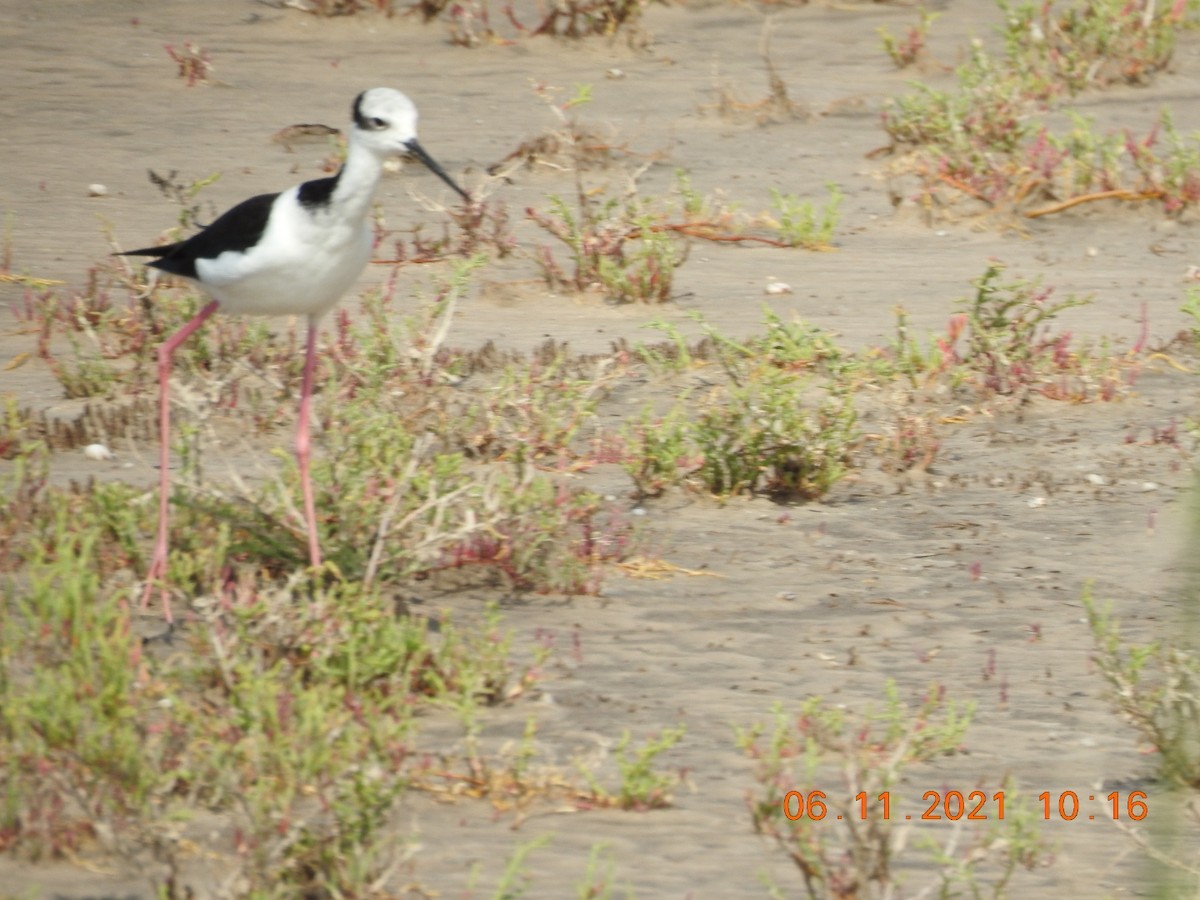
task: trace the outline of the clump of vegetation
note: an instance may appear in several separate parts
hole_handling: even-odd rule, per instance
[[[910,336],[902,308],[897,314],[897,339],[885,353],[886,367],[916,387],[942,383],[956,391],[973,390],[977,396],[992,399],[1008,397],[1022,402],[1034,395],[1073,402],[1113,401],[1136,379],[1139,367],[1140,341],[1123,354],[1077,344],[1070,331],[1055,331],[1053,327],[1062,312],[1091,303],[1091,299],[1072,296],[1056,299],[1054,289],[1037,279],[1006,278],[1004,264],[990,263],[981,277],[973,281],[974,292],[958,302],[961,311],[949,317],[945,334],[925,349]]]
[[[527,209],[527,216],[566,246],[571,262],[569,270],[560,266],[548,248],[543,248],[536,259],[548,284],[559,289],[566,287],[576,291],[598,289],[617,302],[663,303],[672,299],[673,271],[686,259],[686,248],[676,236],[656,226],[656,217],[645,212],[636,201],[623,202],[613,197],[600,204],[581,194],[578,217],[560,197],[551,196],[549,215]]]
[[[711,492],[721,495],[760,490],[778,499],[815,499],[823,496],[849,471],[852,449],[856,440],[854,407],[850,394],[834,389],[811,407],[802,400],[804,386],[794,375],[771,370],[734,384],[705,405],[694,426],[694,442],[703,461],[696,474]]]
[[[1166,68],[1172,57],[1178,33],[1187,23],[1189,4],[1186,0],[1159,3],[1154,0],[1100,0],[1015,4],[1007,0],[996,0],[1005,17],[1002,33],[1008,66],[1041,87],[1046,96],[1062,93],[1070,94],[1115,83],[1144,84]]]
[[[304,5],[298,7],[316,16],[325,18],[355,15],[366,11],[392,18],[399,12],[419,15],[424,22],[445,21],[449,28],[452,42],[461,46],[474,47],[485,42],[542,36],[579,40],[595,36],[611,38],[623,33],[632,42],[644,40],[639,25],[648,0],[567,0],[539,12],[540,18],[534,23],[522,22],[511,4],[502,8],[502,17],[512,28],[502,35],[495,26],[487,0],[469,0],[453,3],[448,0],[412,0],[401,5],[394,0],[304,0]]]
[[[802,322],[785,323],[768,310],[766,314],[768,329],[764,335],[734,341],[704,323],[706,338],[690,348],[675,328],[660,322],[656,326],[672,337],[669,357],[662,348],[640,348],[639,353],[650,366],[678,372],[715,359],[725,372],[725,380],[702,393],[689,392],[663,415],[646,410],[614,436],[620,462],[633,480],[638,498],[658,496],[672,484],[693,484],[719,496],[759,492],[780,500],[813,500],[824,496],[854,468],[859,436],[852,392],[843,385],[827,382],[818,384],[816,375],[844,374],[863,368],[835,344],[830,336]]]
[[[615,197],[609,184],[594,184],[590,171],[612,166],[617,149],[579,120],[578,110],[591,100],[591,86],[580,85],[568,100],[557,102],[557,89],[542,87],[537,92],[559,122],[554,131],[525,143],[491,170],[512,171],[518,166],[548,163],[571,172],[575,181],[574,198],[550,195],[547,209],[527,208],[525,216],[554,238],[558,244],[538,247],[533,257],[549,287],[577,291],[597,290],[616,302],[662,303],[671,300],[674,272],[686,260],[691,239],[728,243],[754,243],[819,250],[831,248],[843,195],[836,184],[828,184],[829,199],[822,205],[772,188],[772,208],[757,215],[746,215],[716,196],[704,196],[694,188],[685,170],[676,170],[676,190],[669,197],[642,196],[637,183],[649,163],[633,172],[620,172],[627,186]],[[569,261],[563,262],[554,249],[565,248]]]
[[[902,700],[894,682],[887,681],[885,707],[856,715],[812,697],[792,716],[776,705],[772,723],[738,731],[738,745],[754,762],[755,785],[747,798],[754,830],[767,837],[790,858],[801,875],[806,896],[816,900],[832,897],[882,898],[894,895],[910,826],[899,808],[902,799],[891,791],[906,775],[939,758],[959,753],[975,710],[972,704],[960,706],[947,698],[944,689],[933,685],[913,708]],[[948,896],[962,888],[980,896],[985,888],[1000,897],[1018,868],[1032,868],[1043,855],[1043,843],[1034,826],[1035,818],[1006,783],[996,792],[975,791],[965,798],[958,792],[928,791],[922,799],[921,821],[987,819],[991,827],[978,829],[968,842],[953,837],[943,845],[930,836],[922,869],[933,876],[929,888]]]
[[[1198,348],[1200,345],[1200,290],[1194,289],[1188,289],[1185,301],[1179,310],[1184,313],[1191,319],[1188,330],[1192,339]]]
[[[957,90],[952,92],[938,91],[917,82],[910,93],[888,101],[882,115],[882,126],[896,149],[912,146],[938,148],[951,160],[972,160],[976,155],[986,152],[1012,153],[1032,128],[1028,121],[1030,110],[1028,95],[1022,82],[1004,69],[984,49],[979,42],[971,44],[969,60],[956,68]]]
[[[189,544],[174,562],[170,578],[194,592],[191,618],[171,653],[160,653],[133,628],[122,571],[138,567],[152,509],[135,502],[136,490],[117,482],[63,490],[46,485],[44,447],[28,440],[18,463],[4,478],[0,522],[22,522],[20,530],[0,526],[0,575],[6,607],[0,619],[0,775],[7,788],[0,819],[0,848],[35,860],[71,856],[96,843],[117,856],[151,852],[163,872],[160,891],[184,891],[177,874],[187,838],[178,817],[199,804],[226,822],[232,841],[218,851],[228,874],[223,888],[233,893],[323,891],[362,896],[387,882],[406,853],[392,822],[396,806],[410,789],[461,795],[464,782],[502,808],[519,797],[518,811],[539,801],[570,802],[581,808],[649,809],[665,806],[680,776],[656,771],[655,759],[682,738],[675,728],[635,749],[626,736],[616,748],[617,784],[584,771],[586,785],[539,761],[533,722],[517,751],[482,752],[478,744],[483,709],[515,702],[536,684],[551,652],[546,644],[520,663],[494,607],[469,626],[410,612],[378,589],[383,577],[313,579],[299,566],[275,576],[263,562],[277,560],[268,534],[259,534],[257,549],[226,520],[213,523],[189,504]],[[423,748],[420,721],[438,710],[450,710],[464,725],[466,741],[462,753]]]
[[[614,748],[614,759],[620,775],[620,783],[616,792],[605,788],[592,772],[581,766],[581,772],[589,783],[592,793],[589,801],[600,806],[643,811],[671,806],[671,791],[684,780],[683,772],[659,772],[654,767],[656,758],[679,743],[687,732],[683,725],[672,728],[665,728],[657,738],[648,739],[642,747],[631,749],[632,736],[628,730],[624,732]]]
[[[922,5],[918,9],[918,20],[916,24],[910,25],[902,37],[897,37],[884,27],[877,28],[884,51],[899,70],[918,64],[924,59],[928,51],[927,43],[928,33],[933,23],[938,17],[938,13],[932,13]]]
[[[951,338],[945,344],[945,351],[974,375],[978,388],[989,394],[1012,395],[1039,389],[1044,393],[1063,390],[1066,378],[1087,376],[1078,356],[1071,351],[1071,333],[1052,334],[1048,325],[1065,310],[1091,303],[1090,299],[1070,296],[1060,300],[1053,299],[1053,289],[1025,279],[1002,281],[1004,266],[992,264],[974,284],[975,294],[963,302],[965,311],[953,320]],[[959,332],[963,334],[965,347],[959,353],[955,338]],[[1116,385],[1110,383],[1100,388],[1109,391],[1115,390]],[[1086,383],[1078,388],[1086,393]]]
[[[1094,646],[1092,657],[1106,683],[1109,700],[1120,713],[1131,722],[1145,741],[1157,751],[1160,773],[1169,782],[1193,788],[1200,787],[1200,655],[1195,647],[1187,647],[1168,642],[1138,645],[1123,642],[1118,624],[1110,608],[1102,608],[1093,597],[1090,588],[1084,591],[1083,602]]]
[[[772,210],[753,217],[740,215],[713,198],[700,197],[684,173],[679,173],[679,199],[675,202],[629,196],[622,198],[595,196],[580,185],[574,209],[559,196],[551,196],[549,212],[527,209],[527,216],[565,246],[572,264],[566,269],[547,246],[540,248],[535,258],[549,286],[580,291],[596,289],[618,302],[662,303],[672,299],[673,272],[687,260],[688,239],[730,243],[765,243],[773,246],[828,250],[837,224],[842,194],[835,184],[829,185],[829,201],[823,206],[772,189]]]
[[[1187,4],[1126,3],[1121,0],[1106,0],[1102,3],[1072,4],[1065,10],[1052,4],[1001,5],[1006,15],[1003,54],[989,54],[980,41],[972,41],[968,60],[956,69],[956,88],[944,92],[919,84],[909,93],[890,101],[881,121],[899,158],[892,170],[917,177],[920,187],[916,199],[930,212],[962,195],[983,203],[991,211],[1037,218],[1097,200],[1156,201],[1172,216],[1195,204],[1200,196],[1194,172],[1200,150],[1176,132],[1167,111],[1148,134],[1139,137],[1126,131],[1098,134],[1090,122],[1076,115],[1070,131],[1060,135],[1037,121],[1045,105],[1087,89],[1119,81],[1139,83],[1150,78],[1168,63],[1176,31],[1184,25]]]

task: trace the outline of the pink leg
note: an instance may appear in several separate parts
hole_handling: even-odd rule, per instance
[[[296,453],[300,471],[311,565],[315,569],[321,567],[321,560],[316,519],[314,498],[310,475],[310,446],[309,425],[312,393],[316,361],[316,346],[318,323],[316,317],[310,317],[307,339],[306,355],[302,381],[302,390],[296,444]]]
[[[142,599],[143,609],[148,607],[155,583],[159,585],[165,618],[168,623],[173,622],[167,586],[165,580],[168,550],[168,522],[170,481],[169,472],[170,450],[169,442],[170,420],[170,410],[168,389],[173,353],[198,328],[217,310],[219,303],[213,300],[175,334],[158,348],[158,371],[160,386],[160,488],[159,520],[155,548]]]

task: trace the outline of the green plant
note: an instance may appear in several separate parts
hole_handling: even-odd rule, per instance
[[[769,306],[763,305],[764,333],[738,341],[719,333],[699,319],[719,361],[735,381],[741,380],[740,373],[763,365],[789,373],[813,372],[836,377],[845,377],[861,366],[847,351],[837,345],[831,332],[824,331],[798,318],[786,323]]]
[[[696,474],[710,491],[721,495],[761,489],[778,498],[814,499],[823,496],[848,470],[856,434],[854,405],[850,393],[831,388],[821,403],[807,407],[803,401],[802,384],[790,373],[768,368],[713,394],[699,415],[693,429],[693,440],[703,460]]]
[[[594,419],[597,406],[606,394],[616,376],[600,365],[581,374],[564,352],[543,361],[530,360],[504,367],[489,394],[488,403],[478,410],[479,420],[471,425],[478,432],[473,451],[481,456],[502,455],[516,462],[555,456],[568,452],[586,425]]]
[[[956,69],[956,90],[948,94],[914,82],[912,93],[887,101],[882,116],[882,125],[895,146],[928,146],[940,151],[951,168],[983,165],[982,157],[988,153],[1011,153],[1030,132],[1028,88],[1024,81],[1003,67],[977,42],[972,42],[969,59]]]
[[[1164,107],[1157,127],[1138,144],[1133,144],[1129,151],[1146,187],[1145,193],[1159,195],[1168,214],[1177,214],[1200,201],[1200,136],[1194,132],[1186,137],[1178,132],[1169,110]],[[1152,145],[1160,131],[1164,135],[1168,151],[1160,156],[1138,151]]]
[[[1194,342],[1200,348],[1200,290],[1191,287],[1186,293],[1185,301],[1179,309],[1192,319],[1188,327]],[[0,457],[4,456],[0,452]]]
[[[806,894],[814,900],[835,897],[879,898],[893,896],[897,885],[896,870],[905,842],[891,790],[909,769],[958,752],[974,713],[974,704],[956,705],[936,685],[912,708],[902,700],[894,682],[887,681],[885,707],[856,715],[827,704],[819,697],[810,698],[793,717],[776,704],[770,727],[760,724],[738,732],[738,746],[754,761],[756,788],[747,798],[754,828],[786,852],[803,877]],[[944,896],[952,896],[956,884],[967,883],[977,897],[979,870],[990,857],[1000,860],[1000,873],[993,878],[993,894],[1000,897],[1017,864],[1030,868],[1039,856],[1040,844],[1028,813],[1009,819],[1007,814],[970,846],[931,843],[929,853]],[[1010,805],[1015,799],[1006,788],[1001,794]],[[842,784],[834,790],[835,773],[841,774]]]
[[[630,749],[631,733],[626,730],[614,749],[614,757],[620,776],[620,788],[614,793],[605,789],[591,772],[581,766],[580,770],[590,785],[592,802],[598,805],[640,810],[663,808],[671,804],[670,791],[682,781],[682,774],[676,773],[667,774],[655,771],[654,764],[657,757],[677,744],[684,736],[687,730],[682,726],[664,729],[657,738],[650,739],[640,748]]]
[[[575,593],[596,591],[606,562],[624,557],[635,539],[632,530],[614,506],[585,491],[570,489],[535,471],[532,459],[544,453],[564,453],[573,432],[568,412],[583,419],[594,384],[578,382],[579,394],[563,391],[563,382],[522,379],[522,384],[502,384],[495,394],[465,408],[435,437],[416,438],[420,427],[398,427],[405,414],[392,409],[387,395],[368,390],[330,412],[325,452],[312,468],[324,544],[329,559],[343,575],[374,583],[384,576],[390,583],[417,575],[469,569],[498,576],[516,588]],[[289,466],[286,478],[256,503],[261,523],[244,537],[259,540],[274,533],[287,565],[296,565],[304,543],[293,518],[296,470]],[[508,455],[507,466],[484,465],[502,452]],[[438,440],[457,446],[439,449]]]
[[[172,654],[148,653],[130,623],[126,589],[113,576],[137,566],[149,511],[123,483],[95,484],[67,491],[46,486],[41,444],[21,437],[21,453],[3,477],[0,523],[0,572],[4,572],[0,629],[0,845],[36,858],[71,854],[98,837],[112,853],[147,847],[165,863],[178,855],[178,829],[172,823],[182,810],[201,804],[228,820],[242,877],[251,890],[275,897],[306,890],[360,896],[405,858],[388,828],[395,804],[415,777],[408,763],[418,712],[427,705],[479,708],[515,699],[537,679],[535,668],[513,667],[510,643],[494,610],[467,629],[443,618],[435,639],[426,620],[399,614],[393,602],[358,582],[315,584],[303,573],[273,580],[220,504],[185,506],[188,541],[171,565],[189,569],[185,584],[197,594],[192,621]]]
[[[829,199],[823,210],[818,210],[812,202],[798,199],[794,196],[771,189],[773,216],[764,216],[763,220],[772,230],[776,231],[785,245],[810,249],[824,249],[829,247],[838,221],[838,211],[843,195],[836,184],[828,183]]]
[[[593,594],[599,592],[605,565],[628,557],[637,544],[638,534],[624,514],[613,504],[589,492],[571,490],[544,477],[534,478],[526,472],[513,478],[496,477],[485,485],[480,504],[491,520],[490,527],[480,527],[447,548],[435,571],[481,567],[496,573],[515,589],[574,594]]]
[[[955,70],[956,87],[945,93],[917,83],[912,91],[887,103],[881,120],[895,151],[905,154],[892,170],[915,174],[921,181],[920,202],[928,211],[959,192],[986,204],[990,209],[1038,218],[1096,200],[1158,200],[1171,215],[1200,199],[1200,181],[1194,175],[1198,152],[1175,133],[1168,114],[1144,139],[1125,133],[1096,134],[1088,121],[1072,113],[1073,127],[1060,137],[1036,121],[1035,116],[1056,98],[1115,81],[1143,82],[1167,65],[1176,30],[1185,23],[1187,3],[1161,4],[1115,0],[1072,4],[1065,9],[1052,3],[1015,5],[999,0],[1005,16],[1005,52],[999,56],[990,55],[978,40],[971,43],[969,59]],[[1167,137],[1164,149],[1156,149],[1159,130]]]
[[[636,496],[638,500],[659,496],[669,487],[679,483],[697,470],[702,461],[691,444],[691,428],[681,405],[676,405],[664,416],[654,416],[649,409],[644,409],[638,419],[623,425],[620,434],[623,447],[620,463],[633,482]]]
[[[577,887],[577,900],[610,900],[613,896],[613,883],[616,865],[612,856],[611,845],[604,843],[598,843],[593,845],[589,853],[587,868],[583,880]],[[627,900],[631,900],[634,896],[632,890],[626,890]]]
[[[885,26],[877,29],[884,51],[898,69],[904,69],[917,63],[927,53],[927,39],[930,28],[939,15],[928,10],[921,5],[918,9],[918,22],[914,25],[910,25],[902,38],[897,38]]]
[[[829,197],[824,206],[772,188],[772,210],[752,217],[737,213],[737,207],[717,198],[699,194],[684,171],[676,171],[676,198],[641,200],[632,189],[621,199],[585,191],[576,165],[577,197],[574,209],[558,195],[551,196],[549,214],[529,208],[526,216],[567,246],[572,266],[565,269],[548,247],[541,247],[535,259],[551,287],[568,287],[573,290],[602,290],[612,299],[623,302],[666,302],[672,298],[673,270],[683,264],[687,255],[686,239],[694,238],[713,242],[764,243],[773,246],[825,250],[830,249],[843,196],[836,183],[827,184]]]
[[[1053,370],[1068,370],[1073,363],[1068,351],[1069,335],[1051,336],[1045,327],[1064,310],[1089,304],[1091,299],[1071,297],[1061,300],[1052,300],[1053,288],[1043,288],[1039,280],[1016,279],[1006,282],[1001,280],[1005,270],[1003,265],[993,262],[974,283],[975,293],[960,304],[966,309],[961,321],[953,324],[955,331],[966,333],[965,348],[958,361],[977,375],[980,389],[993,394],[1013,394],[1027,391],[1041,382]],[[946,347],[946,353],[956,353],[953,340]]]
[[[35,435],[35,424],[31,412],[20,408],[15,398],[7,394],[0,397],[0,460],[21,459],[31,456],[35,451],[38,441]]]
[[[997,899],[1008,895],[1009,884],[1019,869],[1031,870],[1045,861],[1047,842],[1037,824],[1045,819],[1030,798],[1017,792],[1011,779],[1006,778],[997,794],[1005,798],[1004,818],[990,824],[961,850],[953,839],[944,845],[931,835],[919,835],[915,843],[927,852],[940,881],[939,897],[955,897],[964,889],[973,897],[990,896]],[[994,871],[985,881],[984,872],[986,863],[991,863]]]
[[[684,262],[685,254],[677,237],[657,226],[661,217],[646,211],[635,199],[625,202],[612,197],[602,203],[587,197],[581,190],[575,212],[558,195],[550,196],[550,215],[527,209],[527,216],[567,247],[571,261],[571,270],[563,270],[548,248],[542,247],[537,261],[551,287],[568,287],[578,291],[599,288],[615,301],[659,303],[671,300],[674,269]]]
[[[221,672],[234,731],[216,744],[220,752],[210,765],[236,774],[252,763],[260,781],[237,796],[237,776],[212,779],[241,810],[242,851],[258,885],[286,883],[297,889],[359,892],[397,862],[387,827],[396,801],[413,783],[429,776],[404,764],[413,752],[417,711],[422,704],[473,708],[505,702],[520,692],[529,672],[515,673],[509,661],[510,642],[493,608],[477,628],[461,629],[448,620],[434,643],[423,619],[397,615],[374,594],[347,584],[292,612],[278,608],[276,597],[247,595],[227,623],[218,623],[209,638],[228,662]],[[310,809],[309,795],[319,800],[318,810]]]
[[[1170,110],[1163,109],[1158,121],[1145,136],[1138,137],[1128,130],[1098,134],[1090,120],[1074,112],[1067,112],[1073,126],[1065,134],[1055,135],[1042,128],[1032,144],[1023,150],[1027,163],[1024,170],[1030,174],[1021,186],[1021,198],[1055,201],[1023,213],[1028,217],[1036,218],[1062,211],[1084,203],[1106,200],[1159,202],[1167,215],[1177,215],[1200,201],[1200,176],[1195,175],[1200,156],[1195,134],[1187,138],[1176,130]]]
[[[1159,4],[1150,0],[1094,0],[1063,3],[1014,3],[1009,0],[996,0],[1004,16],[1003,37],[1009,66],[1071,95],[1093,86],[1102,86],[1115,82],[1145,84],[1166,67],[1173,54],[1177,31],[1184,23],[1188,5],[1184,0]]]
[[[531,879],[525,869],[527,858],[534,852],[548,845],[551,841],[551,837],[547,835],[519,844],[511,855],[492,895],[492,900],[515,900],[525,895],[525,887]]]
[[[946,338],[930,340],[923,346],[910,332],[907,310],[902,306],[896,306],[893,311],[895,318],[895,335],[881,355],[885,357],[886,370],[906,379],[911,388],[918,388],[925,381],[955,366],[958,360],[954,347],[963,326],[961,316],[952,319],[952,326]],[[958,386],[956,381],[952,386]]]
[[[660,318],[656,318],[643,327],[658,331],[667,337],[667,341],[654,345],[637,344],[633,351],[633,355],[653,372],[660,374],[680,374],[699,362],[686,338],[677,326]]]
[[[1158,751],[1160,774],[1169,781],[1194,788],[1200,786],[1200,658],[1195,649],[1159,642],[1147,645],[1124,644],[1111,607],[1100,608],[1088,586],[1082,598],[1093,643],[1093,659],[1108,686],[1108,697],[1113,706],[1134,725],[1143,738]]]
[[[26,531],[15,550],[24,561],[24,586],[5,583],[5,610],[0,623],[0,775],[6,786],[4,809],[0,812],[0,846],[14,846],[34,858],[72,853],[87,839],[103,835],[111,848],[122,846],[129,824],[150,813],[161,802],[162,766],[175,751],[169,734],[151,740],[150,722],[143,717],[150,694],[139,675],[141,650],[138,638],[132,633],[122,604],[111,596],[101,597],[101,580],[123,561],[117,555],[125,537],[104,520],[104,506],[127,514],[128,490],[113,504],[93,504],[84,496],[52,492],[26,498]]]
[[[826,185],[830,197],[822,208],[813,201],[801,199],[772,188],[772,210],[752,216],[741,213],[738,204],[729,203],[718,195],[703,195],[692,186],[690,178],[682,169],[676,171],[679,218],[663,217],[656,225],[657,229],[692,238],[723,243],[761,243],[781,247],[799,247],[811,250],[829,250],[839,217],[839,209],[843,196],[838,186],[831,182]]]

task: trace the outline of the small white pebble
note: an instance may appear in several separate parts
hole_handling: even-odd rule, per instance
[[[645,516],[648,512],[642,507],[636,507],[631,510],[631,514],[635,516]]]
[[[625,73],[619,68],[610,68],[605,73],[606,77],[611,80],[618,80],[625,77]]]
[[[765,287],[764,292],[769,295],[774,295],[789,294],[793,292],[790,285],[781,281],[770,281]]]
[[[1155,491],[1159,489],[1159,485],[1154,482],[1143,482],[1140,486],[1141,491],[1146,492],[1150,492]]]
[[[88,195],[91,197],[103,197],[108,195],[108,190],[105,185],[98,183],[93,183],[88,186]]]
[[[105,445],[98,443],[94,443],[85,447],[83,451],[86,457],[90,459],[99,461],[110,460],[114,458],[114,454]]]
[[[797,594],[790,591],[781,591],[776,594],[776,599],[780,601],[795,601],[797,598]]]
[[[1028,506],[1034,509],[1044,507],[1047,501],[1045,497],[1040,496],[1032,498],[1028,501]]]
[[[1101,486],[1107,484],[1107,480],[1099,474],[1091,473],[1086,476],[1087,480],[1094,485]]]
[[[1094,246],[1089,246],[1086,251],[1086,256],[1093,258],[1097,257],[1100,253],[1100,249]]]

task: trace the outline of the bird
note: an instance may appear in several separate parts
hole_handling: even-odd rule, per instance
[[[168,553],[169,442],[170,416],[168,381],[174,352],[217,310],[234,314],[307,316],[307,336],[295,449],[300,474],[310,561],[315,570],[322,566],[311,477],[309,426],[319,323],[359,278],[371,257],[372,231],[368,218],[386,160],[404,154],[417,158],[469,204],[472,199],[424,149],[417,139],[417,108],[401,91],[379,86],[359,93],[353,102],[345,162],[334,176],[307,181],[284,191],[254,196],[232,207],[194,235],[175,243],[120,252],[115,255],[153,257],[146,265],[195,283],[212,298],[194,317],[158,347],[160,459],[159,515],[155,546],[142,597],[142,609],[149,608],[155,585],[159,586],[166,623],[173,624],[166,574]]]

